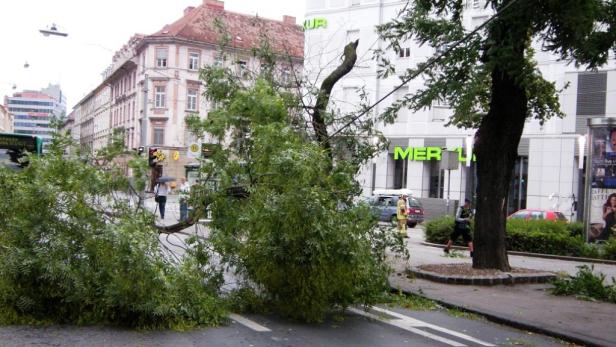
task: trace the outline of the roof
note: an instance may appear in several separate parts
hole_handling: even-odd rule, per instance
[[[213,44],[218,45],[220,41],[220,35],[216,29],[213,19],[218,18],[223,22],[231,38],[228,46],[249,50],[260,45],[260,40],[263,32],[268,37],[273,50],[276,54],[288,54],[293,57],[303,58],[304,52],[304,34],[301,26],[297,25],[294,17],[286,16],[282,21],[267,19],[261,17],[242,14],[226,11],[222,2],[213,0],[204,0],[202,5],[195,8],[189,6],[184,12],[184,16],[173,23],[164,26],[161,30],[145,38],[177,38]]]

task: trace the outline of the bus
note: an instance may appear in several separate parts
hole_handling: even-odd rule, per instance
[[[40,137],[31,135],[8,133],[0,133],[0,166],[2,166],[17,170],[27,166],[27,159],[23,157],[28,153],[31,153],[37,155],[41,155],[43,150],[43,141]]]

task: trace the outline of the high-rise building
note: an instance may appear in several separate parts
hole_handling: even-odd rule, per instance
[[[39,91],[25,90],[21,92],[14,93],[12,97],[5,97],[5,106],[13,116],[13,132],[19,134],[23,134],[39,136],[43,139],[44,143],[48,143],[51,139],[53,131],[50,124],[52,119],[58,119],[65,116],[66,110],[66,98],[63,94],[59,85],[50,85],[46,88],[44,88]]]

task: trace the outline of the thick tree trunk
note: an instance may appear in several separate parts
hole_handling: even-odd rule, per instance
[[[523,73],[521,70],[523,65],[525,44],[528,36],[523,27],[526,21],[517,17],[516,29],[512,29],[504,18],[491,30],[490,35],[494,43],[493,52],[506,52],[505,56],[488,56],[486,59],[496,61],[492,73],[492,95],[489,112],[483,119],[478,131],[474,151],[477,157],[477,172],[478,178],[475,227],[475,248],[473,260],[473,268],[489,269],[510,270],[506,248],[506,224],[508,191],[517,154],[517,149],[523,130],[528,109],[528,100],[525,89],[520,85],[519,78]]]

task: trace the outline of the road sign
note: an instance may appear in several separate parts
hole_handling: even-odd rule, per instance
[[[198,158],[200,155],[200,145],[197,143],[190,143],[187,150],[187,156],[190,158]]]

